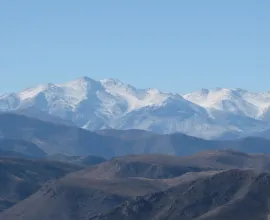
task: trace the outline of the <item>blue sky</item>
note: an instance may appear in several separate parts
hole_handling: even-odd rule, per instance
[[[202,88],[228,87],[233,88],[239,87],[257,91],[270,90],[270,0],[232,0],[220,1],[214,0],[194,1],[185,1],[173,0],[169,1],[153,0],[120,1],[62,0],[48,0],[44,1],[30,0],[2,0],[0,6],[0,92],[18,91],[24,88],[40,83],[50,82],[57,83],[68,81],[84,75],[97,79],[108,78],[117,78],[125,82],[141,88],[155,87],[161,90],[184,93]]]

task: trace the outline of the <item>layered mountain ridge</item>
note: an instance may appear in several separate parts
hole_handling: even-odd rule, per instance
[[[225,89],[219,88],[212,90],[203,89],[199,91],[184,95],[173,93],[165,93],[155,89],[138,89],[130,85],[125,84],[117,79],[105,79],[98,81],[92,79],[88,77],[82,77],[73,81],[62,84],[55,84],[49,83],[26,89],[18,93],[13,93],[5,94],[0,96],[0,111],[19,111],[29,108],[38,110],[74,123],[76,126],[91,130],[96,130],[112,128],[117,129],[139,129],[162,133],[172,133],[179,132],[190,135],[208,139],[212,139],[224,137],[228,138],[238,136],[243,136],[263,131],[270,128],[270,92],[260,93],[251,92],[240,89]]]

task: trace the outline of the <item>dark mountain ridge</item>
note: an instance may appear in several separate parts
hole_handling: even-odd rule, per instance
[[[47,154],[64,154],[68,156],[78,156],[93,155],[108,158],[118,156],[122,156],[130,154],[165,154],[183,156],[190,155],[208,150],[232,149],[242,151],[248,153],[270,153],[270,140],[253,137],[230,141],[205,140],[181,134],[171,134],[164,135],[154,134],[146,135],[144,131],[137,132],[131,131],[123,131],[123,136],[119,130],[117,134],[107,136],[103,134],[102,135],[72,126],[47,122],[25,116],[9,113],[2,113],[0,116],[0,135],[4,138],[22,140],[33,143],[39,148]],[[136,135],[138,133],[138,139]]]

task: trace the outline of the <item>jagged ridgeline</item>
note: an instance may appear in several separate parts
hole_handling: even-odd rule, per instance
[[[199,91],[184,95],[162,92],[156,89],[138,89],[130,85],[125,84],[117,79],[106,79],[98,81],[92,79],[88,77],[83,77],[64,84],[44,84],[31,88],[26,89],[18,93],[11,93],[0,96],[0,108],[4,111],[16,111],[25,114],[30,114],[38,117],[50,119],[46,114],[56,116],[50,121],[57,121],[68,124],[73,124],[79,127],[91,130],[96,130],[112,128],[117,129],[141,129],[161,133],[172,133],[179,132],[198,137],[210,139],[216,139],[221,138],[230,139],[254,134],[269,128],[270,113],[270,92],[260,93],[251,92],[240,89],[226,89],[218,88],[214,90],[203,89]]]

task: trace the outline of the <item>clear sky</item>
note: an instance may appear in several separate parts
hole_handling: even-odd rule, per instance
[[[56,83],[68,81],[81,76],[88,76],[95,79],[110,78],[117,78],[125,82],[141,88],[155,87],[161,90],[184,93],[203,88],[228,87],[233,88],[237,87],[261,91],[270,89],[270,0],[184,0],[135,0],[131,1],[123,0],[46,0],[42,1],[34,0],[0,0],[0,92],[18,91],[22,89],[36,84],[49,82]]]

